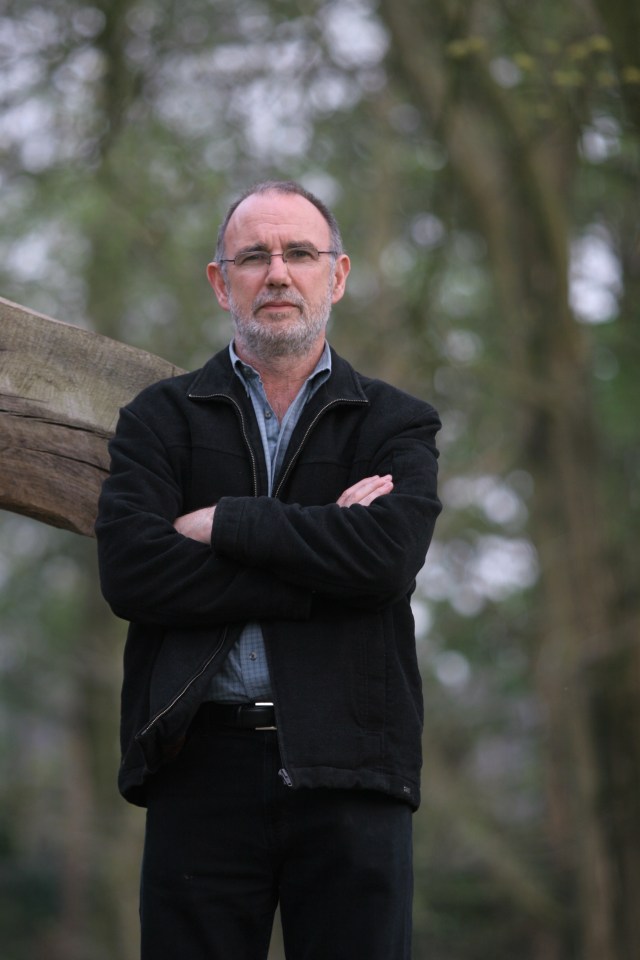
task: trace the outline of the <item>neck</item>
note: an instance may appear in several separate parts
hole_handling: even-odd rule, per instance
[[[239,358],[244,362],[251,365],[259,374],[269,403],[280,421],[298,393],[305,380],[311,375],[323,352],[325,342],[323,337],[308,353],[301,356],[284,356],[265,359],[256,355],[237,340],[234,343],[234,348]]]

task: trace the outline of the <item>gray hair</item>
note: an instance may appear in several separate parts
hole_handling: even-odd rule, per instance
[[[224,246],[226,230],[232,215],[240,204],[250,196],[272,192],[297,195],[304,198],[317,208],[327,223],[330,229],[332,249],[338,254],[343,253],[343,244],[339,226],[335,217],[326,204],[296,181],[287,180],[283,181],[273,180],[260,181],[248,189],[231,204],[223,220],[218,232],[215,254],[215,261],[220,262],[224,257]]]

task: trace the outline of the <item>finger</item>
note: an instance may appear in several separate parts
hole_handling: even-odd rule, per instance
[[[337,501],[339,505],[348,505],[357,501],[359,497],[365,495],[376,487],[381,478],[377,475],[364,478],[345,490],[340,496]]]
[[[379,488],[365,497],[357,501],[358,504],[364,506],[368,506],[375,500],[382,496],[386,495],[391,492],[393,488],[393,484],[390,482]]]
[[[393,484],[391,479],[381,479],[381,482],[368,492],[359,496],[355,502],[363,506],[368,506],[376,499],[391,492],[393,488]]]
[[[386,475],[382,477],[375,475],[376,476],[364,478],[343,492],[337,502],[339,506],[351,506],[355,504],[368,505],[379,496],[389,493],[393,488],[393,484],[391,475]]]

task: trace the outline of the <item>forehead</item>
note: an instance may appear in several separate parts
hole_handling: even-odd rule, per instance
[[[308,241],[321,248],[326,249],[330,243],[330,231],[329,226],[319,210],[305,198],[297,194],[284,194],[271,191],[263,194],[253,194],[241,202],[234,212],[227,227],[225,238],[225,245],[229,249],[257,243],[270,245],[274,243],[285,243],[293,241]]]

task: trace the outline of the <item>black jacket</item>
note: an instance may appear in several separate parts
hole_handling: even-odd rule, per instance
[[[432,407],[380,381],[363,377],[333,352],[332,373],[303,410],[270,498],[261,441],[250,401],[224,349],[198,371],[152,385],[123,409],[111,448],[111,473],[103,487],[96,526],[102,589],[114,612],[129,621],[122,700],[120,790],[129,801],[144,806],[146,778],[180,751],[189,723],[246,620],[258,620],[262,625],[272,681],[283,764],[293,786],[378,789],[418,806],[421,757],[422,701],[410,601],[416,575],[424,561],[440,506],[436,494],[436,433],[440,424]],[[338,507],[336,500],[344,490],[365,476],[392,473],[395,489],[369,506]],[[181,536],[171,525],[177,516],[217,502],[211,546]]]

